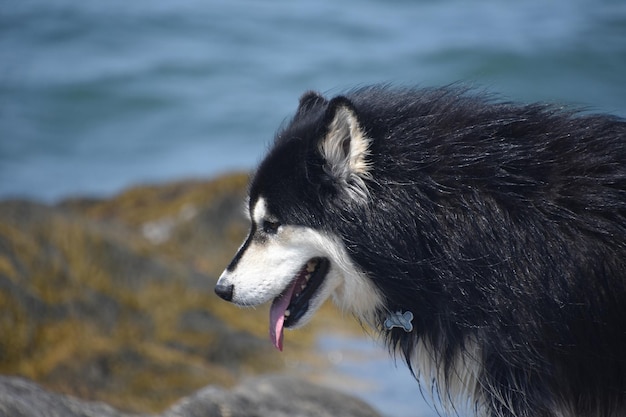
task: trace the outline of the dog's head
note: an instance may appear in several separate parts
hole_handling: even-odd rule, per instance
[[[297,113],[289,125],[277,135],[274,146],[261,164],[251,183],[248,208],[251,225],[249,234],[240,249],[220,277],[215,290],[220,297],[241,306],[254,306],[272,301],[270,312],[270,336],[276,347],[282,350],[283,327],[295,328],[306,324],[331,293],[339,305],[366,320],[380,304],[380,298],[373,284],[351,260],[344,242],[347,238],[334,225],[341,221],[349,221],[340,211],[351,205],[367,204],[368,194],[370,140],[361,127],[353,104],[346,97],[337,97],[329,101],[315,93],[306,93],[301,99]]]

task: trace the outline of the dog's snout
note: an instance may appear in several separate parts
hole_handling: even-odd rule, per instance
[[[226,285],[218,283],[215,287],[215,293],[223,299],[227,301],[231,301],[233,296],[234,285],[230,284],[231,285]]]

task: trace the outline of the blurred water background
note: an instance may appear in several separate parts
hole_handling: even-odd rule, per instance
[[[387,1],[263,1],[219,0],[143,1],[1,0],[0,5],[0,197],[25,196],[50,202],[69,195],[110,195],[131,184],[194,176],[208,177],[232,169],[250,169],[259,160],[278,125],[295,110],[299,95],[308,88],[332,94],[353,86],[377,82],[429,86],[461,82],[518,101],[546,101],[585,106],[591,110],[626,116],[626,5],[623,0],[532,0],[521,2],[503,0]]]
[[[626,116],[626,3],[622,0],[530,0],[522,2],[502,0],[383,1],[275,0],[270,2],[233,0],[134,0],[0,0],[0,198],[25,197],[51,203],[67,196],[108,196],[134,184],[194,177],[209,177],[231,170],[251,170],[268,146],[278,125],[292,114],[302,91],[313,89],[332,94],[354,86],[383,81],[403,85],[435,86],[458,82],[497,93],[503,98],[522,102],[543,101],[578,106],[590,111]],[[390,376],[388,362],[372,368],[337,360],[342,370],[362,378],[394,380],[382,391],[363,395],[381,409],[394,409],[395,416],[414,415],[412,397],[418,398],[409,376],[405,368]],[[355,342],[330,337],[320,340],[320,347],[335,356]],[[364,350],[378,363],[378,353],[358,342],[352,348]]]

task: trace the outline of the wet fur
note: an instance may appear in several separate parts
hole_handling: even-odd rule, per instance
[[[626,122],[612,116],[580,115],[550,106],[501,103],[454,88],[418,90],[374,86],[355,90],[329,101],[316,93],[304,94],[295,117],[278,133],[274,146],[260,166],[250,187],[251,202],[263,196],[270,212],[284,223],[313,229],[339,238],[357,272],[373,282],[381,302],[368,319],[382,334],[391,350],[400,354],[427,387],[433,382],[442,398],[458,404],[464,396],[478,414],[489,416],[626,416]],[[382,325],[390,312],[411,311],[415,317],[411,333],[397,327],[387,332]]]

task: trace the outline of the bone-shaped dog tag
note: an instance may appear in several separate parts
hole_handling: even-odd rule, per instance
[[[384,324],[385,330],[390,330],[396,327],[402,327],[406,332],[410,332],[413,330],[413,326],[411,322],[413,319],[413,313],[409,311],[403,312],[398,311],[394,313],[391,313],[389,317],[385,320]]]

